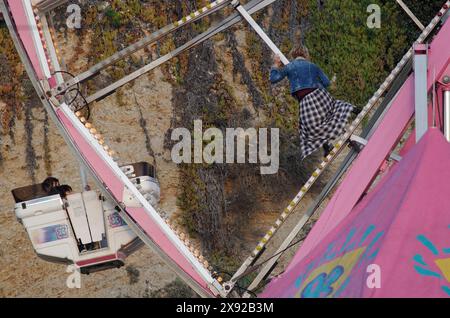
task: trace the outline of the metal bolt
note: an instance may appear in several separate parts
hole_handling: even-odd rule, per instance
[[[443,83],[445,84],[449,84],[450,82],[450,76],[449,75],[445,75],[443,79]]]

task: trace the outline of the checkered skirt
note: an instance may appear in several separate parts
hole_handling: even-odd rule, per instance
[[[348,103],[339,100],[335,100],[327,90],[323,89],[318,89],[305,97],[300,103],[300,123],[299,127],[301,155],[301,160],[306,158],[326,143],[335,139],[342,135],[349,119],[354,106]]]

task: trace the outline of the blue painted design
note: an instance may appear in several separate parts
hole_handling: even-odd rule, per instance
[[[332,294],[334,290],[332,286],[344,273],[344,268],[341,266],[336,266],[330,273],[328,276],[325,272],[320,274],[307,285],[304,289],[301,294],[301,298],[319,298],[323,297],[323,298],[327,297]]]
[[[432,270],[431,266],[427,264],[424,260],[422,255],[417,255],[412,258],[415,262],[425,267],[423,267],[416,265],[414,267],[417,272],[421,275],[426,276],[437,278],[441,281],[445,283],[446,280],[440,272]],[[424,235],[418,235],[417,240],[431,252],[435,256],[440,256],[438,248]],[[450,295],[450,286],[443,285],[441,288],[449,297]],[[450,248],[442,248],[442,252],[445,254],[450,254]],[[450,225],[448,227],[450,230]]]
[[[380,231],[373,239],[369,245],[368,246],[366,252],[366,254],[371,250],[378,241],[384,234],[384,231]]]
[[[327,261],[334,259],[336,257],[336,253],[333,253],[334,243],[334,242],[332,243],[328,246],[327,251],[326,250],[324,257],[325,255],[324,260]]]
[[[378,254],[380,250],[378,249],[374,251],[375,252],[371,254],[368,258],[368,259],[372,259],[376,258],[376,257]]]
[[[420,274],[424,276],[428,276],[435,277],[440,279],[443,277],[440,274],[425,268],[415,265],[414,267],[416,271]]]
[[[312,262],[308,265],[308,266],[306,270],[308,272],[314,267],[315,263],[314,261]]]
[[[371,241],[367,248],[364,252],[358,264],[358,268],[359,267],[366,263],[363,262],[371,260],[376,257],[379,251],[379,249],[376,249],[376,250],[372,252],[372,250],[376,244],[384,234],[384,231],[379,231]],[[371,254],[369,256],[369,253],[373,253]]]
[[[442,250],[444,254],[450,254],[450,248],[443,248]],[[450,230],[450,225],[448,227]]]
[[[298,289],[299,289],[302,283],[305,276],[306,275],[302,275],[298,277],[295,282],[295,288]]]
[[[362,246],[365,242],[368,236],[374,231],[375,227],[374,225],[370,225],[366,230],[363,235],[360,241],[359,247],[360,246]]]
[[[431,241],[427,239],[424,235],[418,235],[417,238],[419,241],[420,242],[427,248],[435,255],[439,255],[439,251],[438,250]]]
[[[418,254],[414,256],[413,259],[413,260],[422,265],[427,266],[429,265],[423,260],[423,256],[419,254]]]
[[[350,250],[354,247],[355,244],[354,243],[349,245],[349,243],[352,239],[356,232],[356,230],[352,228],[347,236],[346,240],[341,248],[340,253],[342,253],[346,252]]]
[[[292,287],[299,291],[298,295],[301,297],[328,297],[331,293],[335,297],[342,294],[351,283],[353,271],[358,270],[366,264],[368,260],[376,257],[379,251],[378,245],[384,235],[384,231],[375,232],[376,226],[372,224],[360,230],[356,228],[349,229],[348,233],[345,237],[341,236],[327,246],[326,251],[322,254],[314,258],[306,267],[293,283]],[[322,273],[301,290],[299,290],[302,286],[313,270],[324,264],[332,261],[338,257],[355,249],[356,247],[360,248],[364,248],[364,251],[351,269],[348,277],[340,286],[336,295],[331,287],[344,273],[335,268],[328,276]],[[346,270],[342,267],[342,271]]]
[[[448,296],[450,296],[450,287],[444,286],[442,286],[443,291],[447,293]]]

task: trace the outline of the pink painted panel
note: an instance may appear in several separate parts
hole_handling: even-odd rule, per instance
[[[168,239],[166,235],[156,223],[152,219],[144,208],[128,208],[127,212],[140,226],[148,236],[185,272],[196,281],[198,285],[202,287],[208,294],[212,294],[208,288],[207,284],[200,276],[188,260],[181,254],[176,246]],[[114,173],[111,169],[96,152],[90,143],[87,142],[78,131],[69,118],[58,108],[57,113],[60,120],[75,143],[79,151],[87,161],[99,177],[118,201],[122,201],[124,186],[120,179]]]
[[[366,196],[341,224],[337,226],[303,259],[279,278],[274,280],[263,293],[261,297],[296,297],[313,298],[336,297],[356,298],[376,297],[441,298],[450,297],[450,214],[448,210],[450,203],[450,197],[446,190],[450,184],[450,145],[438,129],[430,129],[424,137],[384,179],[377,187]],[[381,283],[378,285],[369,285],[367,281]],[[371,269],[368,274],[369,265],[376,270]]]
[[[412,93],[414,90],[414,80],[411,76],[405,83],[399,95],[377,130],[370,140],[368,144],[360,154],[351,168],[346,177],[337,190],[332,199],[313,228],[288,269],[295,266],[299,261],[313,249],[315,245],[347,216],[363,194],[383,163],[389,152],[397,141],[411,117],[414,111],[414,97]]]
[[[412,74],[403,86],[376,132],[369,141],[352,166],[345,179],[339,187],[332,199],[295,257],[289,268],[294,266],[314,248],[320,241],[325,236],[348,215],[377,173],[384,160],[397,142],[414,113],[414,79]],[[450,50],[450,20],[447,21],[433,41],[431,45],[429,57],[429,70],[434,70],[438,76],[448,63]],[[435,81],[434,73],[430,71],[428,83],[430,89]]]

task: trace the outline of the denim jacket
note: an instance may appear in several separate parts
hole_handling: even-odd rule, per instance
[[[303,89],[318,88],[328,88],[330,85],[330,81],[328,78],[320,68],[314,64],[303,59],[297,59],[282,68],[272,68],[270,74],[270,80],[272,84],[278,83],[286,77],[290,80],[291,92],[293,94],[298,91]]]

